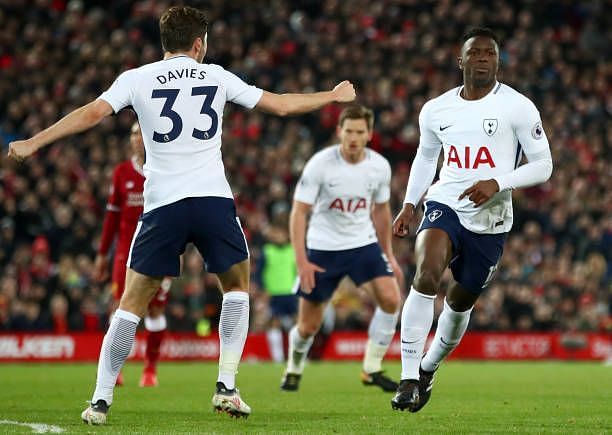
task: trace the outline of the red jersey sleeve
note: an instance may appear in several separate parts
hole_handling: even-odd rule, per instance
[[[121,185],[120,180],[121,176],[120,171],[120,166],[117,166],[113,173],[112,182],[107,203],[100,244],[98,251],[100,255],[106,255],[117,233],[119,228],[122,199]]]

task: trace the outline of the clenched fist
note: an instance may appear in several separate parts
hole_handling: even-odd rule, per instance
[[[9,143],[8,157],[12,158],[18,161],[21,161],[27,157],[33,154],[38,148],[34,142],[30,139],[25,140],[20,140]]]
[[[353,101],[356,97],[356,92],[353,84],[349,81],[345,80],[336,85],[332,91],[334,95],[334,100],[337,102],[349,102]]]

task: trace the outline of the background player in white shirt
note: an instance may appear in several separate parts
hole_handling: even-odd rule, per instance
[[[219,375],[213,402],[215,409],[237,416],[249,416],[250,408],[240,397],[235,386],[235,376],[248,331],[249,299],[249,262],[246,241],[235,212],[232,194],[225,176],[220,151],[223,109],[227,101],[283,116],[313,111],[331,102],[347,102],[355,99],[355,89],[349,81],[340,82],[332,91],[307,94],[275,94],[250,86],[220,66],[202,63],[207,47],[207,21],[203,12],[189,7],[172,7],[160,17],[160,30],[164,59],[123,73],[100,98],[74,111],[30,139],[9,143],[9,156],[21,160],[47,144],[68,135],[84,131],[98,124],[106,117],[130,105],[138,115],[146,150],[144,200],[144,212],[135,233],[129,257],[125,291],[102,344],[96,385],[91,404],[82,414],[83,421],[92,424],[105,424],[108,409],[112,402],[115,380],[131,349],[136,329],[163,277],[179,275],[179,257],[188,242],[193,242],[205,258],[208,271],[217,273],[224,295],[219,329],[220,339]]]
[[[362,285],[371,291],[378,306],[371,321],[361,377],[364,385],[376,385],[387,391],[394,391],[398,384],[382,374],[381,363],[395,332],[400,300],[399,288],[395,276],[401,279],[402,273],[393,255],[391,243],[391,213],[389,204],[391,171],[388,161],[375,151],[366,148],[373,134],[373,112],[363,106],[350,106],[341,113],[337,128],[340,144],[323,149],[309,160],[296,187],[290,219],[291,240],[295,251],[299,276],[296,286],[300,298],[297,324],[290,330],[287,368],[281,383],[281,389],[292,392],[298,389],[306,356],[321,325],[325,307],[339,283],[345,276],[349,276],[358,287]],[[310,211],[311,215],[306,234],[307,218]]]
[[[440,363],[458,344],[466,330],[473,305],[494,274],[502,254],[505,236],[512,226],[511,190],[545,182],[552,174],[552,161],[549,146],[538,111],[529,99],[496,79],[499,63],[499,46],[497,36],[488,28],[476,28],[466,33],[458,62],[463,74],[463,86],[453,89],[425,104],[419,116],[420,144],[410,173],[404,206],[394,222],[393,233],[401,238],[407,235],[418,204],[427,190],[424,216],[418,231],[415,249],[417,268],[411,290],[402,310],[401,325],[402,375],[398,391],[391,403],[393,408],[418,412],[430,398],[434,374]],[[452,276],[434,339],[424,357],[423,352],[434,314],[434,302],[444,270],[450,266]],[[444,148],[444,159],[439,180],[433,185],[439,153]],[[523,152],[529,162],[519,166]]]

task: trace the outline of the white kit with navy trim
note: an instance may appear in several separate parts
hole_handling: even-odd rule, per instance
[[[259,102],[263,93],[261,89],[247,84],[234,74],[217,65],[197,63],[192,57],[180,55],[123,72],[110,87],[98,97],[108,102],[115,112],[130,106],[137,112],[146,151],[146,161],[143,168],[146,179],[144,186],[144,213],[188,197],[214,197],[234,198],[226,178],[221,153],[222,120],[225,103],[230,101],[251,109]]]
[[[496,83],[490,93],[478,100],[465,100],[460,94],[462,87],[455,88],[427,102],[423,107],[419,116],[420,142],[417,157],[424,156],[427,162],[436,161],[440,150],[444,149],[444,159],[439,175],[439,180],[431,186],[418,187],[424,177],[433,180],[436,163],[432,163],[431,172],[425,176],[411,177],[408,187],[405,202],[417,205],[428,187],[424,200],[430,200],[445,204],[456,212],[462,225],[469,230],[478,233],[496,234],[510,231],[513,219],[511,189],[516,186],[511,185],[508,175],[518,167],[524,153],[529,161],[550,160],[549,143],[543,128],[539,112],[529,99],[505,84]],[[468,198],[458,199],[461,194],[478,180],[496,179],[501,189],[482,207],[476,207]],[[413,165],[412,171],[421,169]],[[534,166],[533,171],[542,171]],[[534,174],[534,180],[538,178],[539,174]]]
[[[389,201],[391,172],[389,162],[380,154],[370,149],[365,150],[365,159],[355,164],[349,163],[340,155],[340,145],[333,145],[318,152],[308,161],[295,190],[294,200],[312,205],[312,213],[307,230],[306,243],[308,249],[333,251],[358,248],[378,241],[371,217],[371,210],[373,203],[385,203]]]

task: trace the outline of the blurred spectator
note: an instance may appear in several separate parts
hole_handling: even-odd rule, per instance
[[[285,360],[283,343],[284,339],[283,332],[287,333],[295,322],[295,316],[297,312],[298,299],[294,292],[294,288],[296,284],[297,270],[294,251],[289,239],[287,224],[283,223],[272,225],[266,231],[266,241],[262,246],[256,271],[257,281],[267,297],[269,310],[267,326],[267,338],[274,362],[281,362]]]
[[[480,299],[471,327],[496,330],[612,330],[612,181],[609,162],[612,137],[609,56],[604,55],[612,39],[607,2],[561,2],[553,0],[498,0],[493,8],[480,1],[301,1],[275,0],[270,7],[253,8],[251,2],[212,0],[203,3],[210,14],[209,40],[214,40],[206,59],[230,69],[255,84],[281,93],[326,88],[341,79],[351,79],[358,89],[359,102],[375,109],[377,127],[371,146],[393,162],[392,208],[399,209],[418,140],[418,113],[425,101],[460,83],[456,60],[459,37],[469,25],[488,24],[502,37],[500,80],[529,96],[539,107],[552,148],[555,167],[552,179],[543,186],[515,192],[515,221],[496,280]],[[54,330],[54,315],[63,310],[55,295],[62,294],[68,300],[68,329],[103,329],[106,303],[104,290],[90,283],[91,263],[98,242],[103,210],[113,167],[126,157],[128,131],[135,117],[124,110],[95,129],[73,139],[59,141],[21,166],[0,156],[0,329]],[[0,144],[31,135],[105,90],[120,71],[160,59],[157,19],[169,2],[108,0],[101,9],[99,1],[2,1],[0,26]],[[252,252],[253,265],[259,261],[267,227],[291,202],[293,186],[306,161],[319,147],[331,143],[340,106],[332,105],[315,114],[284,120],[230,108],[224,127],[224,161]],[[183,276],[173,283],[169,319],[170,328],[194,330],[202,317],[208,322],[201,330],[215,330],[220,298],[215,279],[203,272],[196,253],[187,251]],[[350,302],[340,301],[338,321],[342,327],[364,327],[368,311],[356,292]],[[410,282],[413,271],[412,240],[397,242],[395,249]],[[253,325],[265,325],[268,307],[265,293],[253,292]]]

